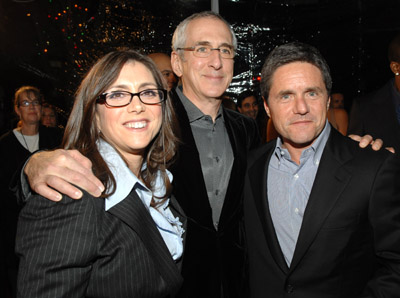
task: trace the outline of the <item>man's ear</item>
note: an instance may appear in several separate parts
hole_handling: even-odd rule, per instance
[[[330,106],[331,96],[329,96],[327,102],[327,111],[328,111]]]
[[[392,61],[390,64],[390,68],[393,73],[395,74],[398,73],[396,74],[400,73],[400,64],[397,62]]]
[[[271,118],[270,112],[267,101],[263,95],[262,97],[264,104],[264,108],[269,118]]]
[[[171,65],[174,72],[178,77],[181,77],[182,75],[182,60],[178,53],[175,51],[174,50],[171,54]]]

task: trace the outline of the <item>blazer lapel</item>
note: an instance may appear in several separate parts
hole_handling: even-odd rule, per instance
[[[175,196],[180,205],[184,210],[188,219],[210,230],[214,231],[214,226],[212,220],[212,210],[210,205],[201,167],[200,158],[195,142],[187,113],[180,99],[175,90],[171,90],[171,95],[179,125],[180,146],[177,161],[170,167],[174,177],[173,183]],[[187,193],[192,193],[192,196],[187,196]],[[179,180],[180,184],[176,182]]]
[[[274,227],[269,207],[268,200],[267,182],[269,162],[274,151],[275,146],[275,142],[268,144],[270,150],[266,151],[259,159],[255,161],[253,166],[249,170],[249,176],[253,198],[257,207],[258,215],[262,224],[265,237],[273,259],[285,274],[287,273],[289,269],[283,255]]]
[[[170,287],[172,292],[175,292],[182,281],[182,279],[177,266],[174,262],[169,251],[162,238],[150,214],[136,193],[135,189],[132,189],[131,193],[121,202],[109,209],[108,212],[119,218],[134,230],[142,240],[154,262],[157,269],[162,277]]]
[[[332,128],[331,134],[325,147],[313,185],[305,212],[302,224],[290,268],[290,272],[296,267],[301,260],[318,233],[327,217],[331,211],[340,195],[351,178],[351,173],[342,165],[352,157],[352,154],[344,143],[340,138],[345,138]]]
[[[231,115],[224,110],[224,119],[225,125],[231,146],[233,155],[233,162],[230,177],[227,188],[224,202],[219,221],[219,231],[222,231],[228,226],[231,219],[237,217],[237,210],[242,207],[241,195],[238,195],[238,192],[241,192],[243,188],[246,165],[247,152],[248,150],[245,145],[246,135],[242,134],[243,128],[239,127],[239,125]]]

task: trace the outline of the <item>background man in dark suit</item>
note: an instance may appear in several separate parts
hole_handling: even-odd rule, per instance
[[[389,65],[394,77],[387,82],[382,88],[372,93],[354,100],[350,115],[348,133],[357,134],[363,134],[367,133],[371,135],[375,138],[380,138],[384,140],[386,146],[393,147],[396,151],[400,151],[400,33],[393,38],[389,45],[388,50],[388,55]]]
[[[244,192],[244,210],[250,263],[249,272],[251,297],[297,297],[305,298],[352,297],[400,297],[400,161],[398,156],[387,151],[373,152],[370,148],[360,149],[358,144],[337,132],[327,121],[327,113],[332,82],[326,62],[316,48],[300,43],[290,43],[274,49],[268,57],[263,67],[261,87],[266,109],[280,135],[278,140],[250,152]]]

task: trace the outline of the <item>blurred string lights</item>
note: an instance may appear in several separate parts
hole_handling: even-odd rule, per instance
[[[176,7],[172,7],[170,2],[166,1],[161,3],[152,1],[139,1],[111,0],[105,1],[85,0],[48,0],[46,6],[48,27],[44,24],[39,24],[43,37],[38,39],[37,54],[46,56],[49,60],[51,65],[59,65],[57,71],[61,70],[64,74],[57,91],[72,96],[82,76],[95,60],[111,50],[122,47],[129,47],[147,53],[159,51],[169,53],[172,35],[176,26],[182,19],[196,11],[184,4],[179,7],[179,1],[175,1]],[[266,55],[275,45],[286,41],[284,27],[274,28],[241,22],[231,22],[238,39],[238,49],[235,61],[235,74],[227,93],[234,97],[245,89],[256,89],[259,85],[262,62]],[[290,14],[289,5],[284,5],[282,14],[287,19]],[[32,17],[32,13],[28,12],[26,17]],[[221,15],[225,16],[224,11],[220,11]],[[63,38],[55,38],[56,34]]]
[[[102,1],[90,0],[86,1],[82,0],[62,0],[56,1],[48,0],[46,4],[41,3],[41,7],[47,12],[45,20],[36,16],[34,11],[27,12],[26,17],[31,18],[40,33],[36,39],[37,55],[48,61],[50,66],[57,66],[48,70],[54,75],[59,77],[57,89],[58,93],[63,93],[72,97],[83,75],[93,63],[97,59],[112,50],[123,47],[129,47],[147,53],[158,51],[169,52],[172,33],[177,24],[170,21],[174,18],[180,21],[175,14],[168,15],[156,14],[152,11],[155,5],[149,5],[144,1],[130,1],[114,0]]]

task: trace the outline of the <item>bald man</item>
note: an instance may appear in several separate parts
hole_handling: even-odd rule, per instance
[[[166,80],[168,84],[168,91],[175,87],[177,83],[177,78],[172,70],[171,61],[170,57],[166,54],[162,53],[153,53],[148,55],[148,57],[152,59],[163,75]]]

